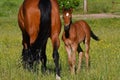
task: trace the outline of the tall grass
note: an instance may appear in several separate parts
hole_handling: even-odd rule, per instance
[[[120,36],[119,37],[120,29],[119,31],[120,27],[119,28],[120,22],[119,24],[120,19],[115,19],[104,19],[86,20],[90,25],[93,31],[99,36],[101,40],[98,42],[91,40],[91,47],[90,51],[91,61],[91,67],[89,72],[86,72],[85,67],[84,60],[82,64],[82,69],[80,73],[73,76],[71,76],[69,70],[67,60],[67,55],[64,46],[63,42],[61,40],[61,45],[59,50],[60,54],[60,61],[62,70],[61,71],[62,80],[80,80],[78,79],[87,80],[118,80],[120,79],[119,75],[120,75],[120,53],[120,40],[119,42]],[[0,28],[0,76],[0,80],[29,80],[53,80],[55,79],[54,70],[54,65],[52,57],[52,53],[51,42],[52,41],[48,40],[47,49],[47,55],[48,59],[47,66],[50,70],[51,71],[48,70],[47,74],[43,75],[41,72],[41,70],[37,71],[39,72],[39,74],[35,74],[27,71],[23,69],[20,62],[21,62],[21,58],[20,60],[22,47],[21,42],[21,33],[19,29],[15,20],[17,19],[13,19],[12,21],[8,22],[7,22],[4,20],[3,19]],[[83,47],[84,49],[84,45],[82,45]]]
[[[73,76],[71,76],[69,70],[67,60],[67,55],[64,46],[63,42],[61,40],[61,45],[59,50],[60,54],[60,61],[62,70],[61,71],[62,80],[80,80],[78,79],[85,80],[118,80],[120,79],[119,75],[120,75],[120,52],[120,35],[119,37],[120,31],[120,26],[119,28],[120,22],[119,24],[120,19],[119,19],[113,18],[115,19],[102,19],[86,20],[90,25],[93,31],[100,37],[101,41],[97,42],[96,42],[93,40],[91,40],[91,47],[90,51],[91,61],[91,67],[89,72],[86,72],[85,69],[85,65],[83,60],[82,66],[83,64],[82,69],[80,73]],[[14,18],[9,21],[6,22],[6,19],[2,20],[0,17],[0,21],[2,21],[0,29],[0,80],[29,80],[53,80],[55,79],[54,70],[54,65],[52,57],[52,51],[51,42],[52,41],[48,40],[47,49],[47,55],[48,59],[47,66],[50,70],[51,71],[48,70],[47,74],[43,75],[42,73],[41,75],[41,70],[37,71],[40,73],[38,74],[32,73],[27,71],[23,69],[20,62],[21,62],[21,58],[20,60],[22,47],[21,42],[21,33]],[[84,49],[84,45],[82,45],[83,47]]]

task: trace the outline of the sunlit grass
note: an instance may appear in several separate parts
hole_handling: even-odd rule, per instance
[[[86,72],[84,62],[83,60],[83,65],[82,69],[80,73],[73,76],[71,76],[69,70],[67,60],[67,55],[64,46],[63,42],[61,41],[61,45],[59,49],[60,57],[61,68],[62,68],[61,72],[62,80],[80,80],[78,79],[85,80],[118,80],[120,79],[119,74],[120,76],[120,61],[120,44],[120,38],[119,33],[120,35],[120,30],[119,23],[120,19],[115,18],[113,19],[94,19],[86,20],[89,24],[94,32],[99,36],[101,40],[98,42],[95,41],[91,39],[91,47],[90,51],[91,61],[91,67],[89,72]],[[39,72],[39,74],[35,74],[27,71],[23,69],[20,62],[21,62],[21,55],[22,47],[21,40],[21,35],[20,28],[19,30],[16,20],[17,19],[11,18],[11,20],[7,20],[7,18],[3,19],[5,20],[0,19],[0,21],[2,21],[0,29],[0,38],[1,36],[0,43],[0,79],[3,80],[22,80],[20,79],[27,80],[38,80],[36,79],[43,80],[54,80],[55,78],[54,69],[54,65],[52,55],[52,45],[50,39],[48,40],[47,49],[47,54],[48,60],[47,65],[48,69],[51,69],[51,71],[44,75],[41,72],[41,70],[37,71]],[[84,49],[84,44],[83,47]],[[60,38],[61,39],[61,35]]]

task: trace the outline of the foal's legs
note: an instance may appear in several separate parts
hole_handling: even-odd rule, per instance
[[[71,46],[65,46],[68,56],[68,62],[70,67],[70,71],[73,75],[75,71],[74,72],[74,67],[72,57],[72,50]]]
[[[72,69],[71,70],[72,74],[75,74],[75,69],[76,57],[76,48],[74,51],[74,48],[71,56],[72,56],[72,66],[71,64]]]
[[[75,69],[76,57],[76,52],[77,48],[76,47],[78,46],[73,45],[69,45],[65,47],[68,54],[68,61],[70,68],[71,74],[75,74]]]
[[[59,37],[56,35],[57,36],[53,36],[51,37],[53,48],[53,59],[55,64],[56,78],[58,80],[60,80],[60,72],[59,59],[59,55],[58,50],[60,43]]]
[[[89,61],[89,57],[90,59],[89,55],[90,43],[90,39],[86,39],[85,42],[86,51],[85,55],[86,59],[86,66],[88,70],[89,68],[89,63],[90,65]]]
[[[77,51],[79,56],[78,63],[77,73],[80,71],[81,67],[82,59],[83,55],[83,51],[80,45],[78,43],[78,46]]]

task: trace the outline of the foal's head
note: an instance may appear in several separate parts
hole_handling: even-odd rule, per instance
[[[63,7],[63,16],[64,26],[69,26],[71,24],[72,20],[72,8],[68,9],[64,9]]]

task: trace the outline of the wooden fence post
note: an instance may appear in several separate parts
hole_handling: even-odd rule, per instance
[[[88,9],[87,2],[87,0],[84,0],[84,13],[87,13]]]

